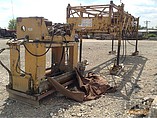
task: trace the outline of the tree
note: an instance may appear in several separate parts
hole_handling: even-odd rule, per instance
[[[141,29],[141,25],[140,26],[139,24],[138,29]]]
[[[9,21],[8,28],[10,30],[16,30],[16,19],[12,19]]]
[[[146,29],[146,27],[139,25],[139,30]]]

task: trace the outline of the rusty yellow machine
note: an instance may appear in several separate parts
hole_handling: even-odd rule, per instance
[[[118,6],[113,3],[113,1],[110,1],[110,4],[102,5],[81,6],[79,6],[71,7],[70,4],[68,5],[67,10],[67,22],[69,23],[73,23],[75,27],[76,31],[83,33],[81,34],[85,34],[92,33],[94,36],[94,34],[107,35],[113,36],[112,41],[112,52],[113,50],[114,40],[117,39],[118,41],[117,57],[117,61],[116,65],[119,66],[120,49],[121,45],[121,41],[127,39],[134,39],[136,42],[135,49],[135,53],[134,51],[133,55],[137,55],[138,53],[137,47],[138,43],[138,34],[139,18],[136,18],[127,12],[124,11],[124,4],[118,5]]]
[[[17,17],[17,39],[8,40],[7,44],[10,50],[10,70],[1,62],[0,63],[9,73],[9,83],[6,87],[9,93],[9,97],[32,104],[38,104],[41,99],[53,93],[55,90],[46,79],[54,79],[63,86],[66,86],[74,82],[73,76],[75,76],[74,68],[77,67],[79,71],[84,71],[84,66],[85,65],[81,64],[82,60],[82,35],[86,33],[98,33],[96,32],[110,34],[114,35],[118,39],[117,66],[119,66],[119,61],[121,41],[125,35],[132,35],[137,38],[138,26],[139,18],[135,18],[131,15],[124,11],[124,4],[117,6],[111,1],[110,4],[106,5],[79,6],[73,7],[69,4],[67,8],[67,24],[53,23],[42,17]],[[135,52],[137,52],[137,39],[136,40],[136,48]],[[5,50],[4,48],[1,52]]]
[[[78,44],[73,37],[71,32],[73,27],[72,25],[64,24],[54,24],[46,19],[42,17],[18,17],[17,20],[17,39],[14,39],[7,42],[9,46],[10,50],[10,74],[11,72],[10,82],[7,88],[10,97],[24,101],[27,99],[31,99],[30,102],[31,104],[35,103],[44,97],[55,91],[49,85],[47,78],[49,77],[56,78],[58,82],[63,83],[65,85],[69,84],[73,82],[73,80],[68,80],[74,75],[73,71],[75,66],[77,68],[78,58]],[[22,58],[24,61],[24,63],[21,62]],[[50,60],[48,64],[46,60]],[[25,101],[29,102],[28,100]]]

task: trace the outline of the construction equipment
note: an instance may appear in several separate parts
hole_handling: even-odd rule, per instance
[[[114,40],[117,39],[118,41],[117,57],[117,61],[115,65],[112,70],[119,70],[120,66],[119,57],[120,59],[120,52],[121,42],[122,40],[131,38],[132,39],[136,39],[135,51],[133,54],[133,55],[137,55],[138,53],[137,47],[138,43],[138,32],[139,18],[136,18],[127,12],[124,11],[124,6],[123,2],[122,4],[118,6],[113,3],[113,1],[110,1],[110,4],[104,5],[97,5],[85,6],[81,6],[71,7],[70,4],[68,5],[67,10],[67,22],[75,24],[74,27],[75,30],[81,34],[86,34],[90,33],[95,34],[107,34],[112,36],[115,38],[112,38],[112,49],[111,53],[115,51],[113,50]],[[80,40],[80,47],[82,47],[82,40]],[[81,49],[80,52],[81,54]]]
[[[27,99],[31,99],[30,103],[35,104],[41,99],[46,96],[50,94],[55,91],[53,90],[46,78],[57,78],[57,82],[63,83],[63,85],[67,85],[73,82],[71,79],[74,75],[73,68],[77,67],[78,57],[78,44],[73,37],[71,32],[73,27],[72,25],[64,24],[57,24],[51,25],[53,23],[42,17],[18,17],[17,20],[17,39],[13,39],[7,42],[9,46],[10,50],[10,74],[11,72],[10,82],[7,88],[10,97],[24,101],[27,97]],[[46,60],[51,60],[48,64]],[[21,62],[23,57],[24,63]],[[25,100],[28,102],[30,100]]]
[[[67,24],[59,24],[61,23],[54,24],[46,19],[42,17],[21,17],[17,18],[17,39],[8,40],[7,45],[9,45],[10,53],[10,71],[4,64],[0,64],[9,72],[9,83],[6,87],[10,97],[25,102],[32,104],[38,104],[41,99],[51,94],[55,91],[54,86],[51,85],[51,82],[55,84],[57,80],[57,87],[59,82],[63,86],[67,86],[75,81],[74,77],[76,73],[75,74],[74,68],[77,67],[80,72],[83,72],[86,64],[82,64],[82,35],[86,33],[98,33],[96,32],[110,34],[116,36],[118,40],[118,45],[117,62],[116,66],[119,66],[119,61],[121,41],[124,33],[133,32],[138,27],[131,23],[136,23],[137,26],[139,21],[123,10],[124,5],[118,6],[114,5],[111,0],[111,4],[107,5],[103,5],[81,6],[71,7],[69,3],[67,10]],[[81,39],[78,43],[78,36]],[[6,49],[2,49],[0,52],[4,51]],[[78,44],[80,45],[78,50]],[[133,31],[133,26],[135,28]],[[62,90],[63,88],[58,89]]]

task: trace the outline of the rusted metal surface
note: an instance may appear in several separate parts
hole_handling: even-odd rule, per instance
[[[40,85],[42,86],[38,86],[44,90],[40,90],[42,91],[41,94],[33,94],[33,95],[26,93],[22,92],[12,89],[7,86],[6,87],[6,88],[9,93],[9,97],[13,99],[17,100],[23,103],[33,105],[35,106],[40,104],[41,99],[42,99],[47,96],[52,94],[52,93],[56,91],[55,87],[49,85],[52,84],[48,82],[50,81],[44,81],[46,82],[42,82],[44,83]],[[72,72],[68,72],[60,75],[59,76],[49,77],[49,79],[54,79],[64,87],[69,85],[75,82],[74,81],[72,78],[73,78],[75,74],[73,70]]]
[[[92,100],[98,98],[103,94],[107,92],[115,92],[115,87],[111,87],[104,78],[91,72],[85,77],[83,77],[77,69],[76,67],[75,69],[76,75],[78,86],[77,85],[77,90],[75,91],[71,91],[67,89],[62,85],[54,79],[52,78],[48,78],[48,80],[51,84],[56,90],[57,91],[58,91],[69,98],[73,99],[80,102],[88,100]]]
[[[132,53],[132,56],[135,56],[139,54],[139,51],[136,51]]]
[[[148,115],[149,111],[149,109],[141,109],[137,108],[139,109],[133,109],[129,110],[128,114],[129,113],[131,115],[145,116]]]
[[[113,67],[110,68],[110,74],[113,75],[117,75],[121,72],[124,67],[123,65],[118,65],[114,64]]]
[[[86,77],[83,77],[79,72],[77,69],[75,69],[77,77],[77,78],[79,85],[79,89],[85,93],[84,101],[85,100],[90,100],[98,98],[103,94],[107,92],[114,92],[116,91],[115,87],[111,87],[106,80],[102,77],[94,73],[90,72],[88,73]]]
[[[56,81],[55,79],[50,79],[49,77],[48,81],[52,84],[53,87],[54,85],[55,89],[61,93],[69,98],[73,99],[77,101],[82,102],[84,98],[84,93],[83,92],[75,91],[71,91],[65,88],[63,87],[65,86],[63,86]]]
[[[48,91],[43,94],[42,94],[38,96],[37,95],[37,99],[38,101],[49,95],[50,95],[57,90],[52,86],[51,85],[51,90]],[[69,85],[75,82],[73,81],[75,80],[72,80],[68,81],[61,85],[64,87]],[[51,84],[51,83],[50,82],[50,84]]]
[[[154,99],[150,98],[149,98],[145,100],[144,100],[140,103],[130,108],[132,109],[128,110],[128,114],[131,115],[135,115],[140,117],[144,117],[148,115],[151,105]]]

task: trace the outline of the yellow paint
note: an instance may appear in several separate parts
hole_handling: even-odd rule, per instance
[[[38,57],[31,55],[26,49],[25,54],[25,70],[27,73],[31,73],[34,81],[34,90],[37,91],[39,84],[41,80],[44,76],[45,75],[46,61],[46,55],[39,57]],[[36,55],[40,55],[44,53],[46,50],[45,44],[39,43],[27,43],[26,46],[30,51],[31,52]]]
[[[29,91],[29,80],[25,75],[24,77],[18,76],[13,76],[13,89],[16,90],[20,91],[25,92],[25,93]]]
[[[42,40],[42,36],[47,36],[48,34],[47,28],[45,24],[45,19],[42,17],[19,17],[17,20],[17,38],[24,38],[27,34],[29,37],[29,39],[36,40]],[[25,31],[22,30],[22,27],[25,27]]]

